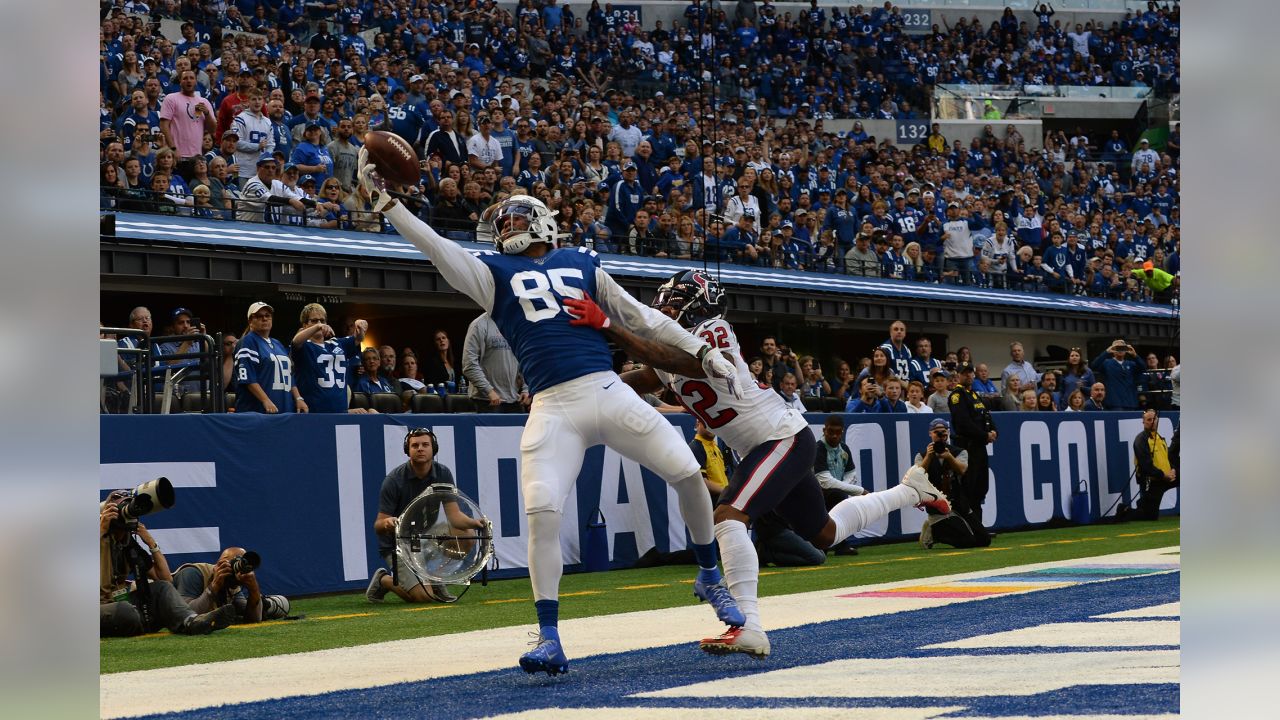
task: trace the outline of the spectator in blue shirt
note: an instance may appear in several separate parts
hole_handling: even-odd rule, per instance
[[[869,377],[865,377],[860,380],[858,397],[850,399],[845,408],[845,413],[876,413],[891,412],[884,398],[878,396],[877,384]]]
[[[293,149],[290,162],[298,167],[300,173],[309,174],[320,184],[333,173],[333,159],[327,147],[320,143],[323,127],[317,123],[310,123],[304,129],[303,142]]]
[[[1091,363],[1096,379],[1105,385],[1106,389],[1105,405],[1108,410],[1139,410],[1138,392],[1144,378],[1144,368],[1136,359],[1136,350],[1122,339],[1117,339]]]

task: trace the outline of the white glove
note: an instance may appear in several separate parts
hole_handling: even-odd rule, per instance
[[[737,382],[737,373],[735,365],[724,356],[722,352],[707,347],[701,358],[702,367],[707,376],[724,380],[736,398],[742,399],[742,394]]]
[[[394,199],[386,190],[386,181],[376,173],[376,166],[370,162],[367,148],[361,147],[358,156],[358,173],[359,181],[369,194],[374,212],[382,212]]]

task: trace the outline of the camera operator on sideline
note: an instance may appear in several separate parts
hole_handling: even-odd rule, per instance
[[[131,529],[121,515],[120,505],[130,497],[127,491],[116,490],[109,495],[100,512],[100,635],[126,637],[155,631],[163,627],[174,633],[194,635],[205,634],[227,627],[235,618],[235,609],[230,605],[198,615],[181,597],[172,583],[172,577],[163,553],[145,526],[138,521]]]
[[[406,602],[452,602],[456,600],[443,584],[425,584],[418,582],[412,572],[403,567],[395,568],[395,538],[399,517],[412,501],[434,484],[456,484],[449,468],[434,461],[439,442],[429,428],[412,428],[406,435],[403,446],[408,461],[390,472],[384,479],[380,491],[378,513],[373,525],[379,544],[379,554],[384,560],[387,567],[376,570],[366,591],[366,598],[371,602],[381,602],[388,592],[392,592]],[[455,502],[447,502],[442,507],[451,526],[456,529],[467,528],[481,530],[486,527],[483,520],[466,515]],[[408,588],[401,586],[396,582],[414,582]]]
[[[281,595],[265,596],[261,593],[255,573],[259,560],[258,555],[238,547],[231,547],[224,550],[215,563],[188,563],[181,566],[174,572],[174,585],[188,606],[196,612],[205,612],[229,605],[234,606],[237,623],[255,623],[265,620],[282,619],[288,614],[289,601]]]
[[[949,442],[950,425],[945,418],[935,418],[929,425],[930,443],[913,457],[915,464],[921,464],[926,469],[930,482],[945,493],[950,501],[951,513],[944,515],[927,507],[928,516],[920,535],[920,543],[928,550],[938,541],[957,548],[986,547],[992,542],[982,523],[981,517],[969,502],[965,493],[961,490],[962,480],[968,468],[968,451]]]

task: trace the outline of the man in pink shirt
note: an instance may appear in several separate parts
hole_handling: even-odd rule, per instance
[[[207,132],[212,133],[216,126],[215,113],[209,101],[196,93],[196,74],[190,70],[184,70],[180,77],[180,91],[166,95],[160,109],[160,128],[165,137],[168,146],[175,148],[179,160],[176,170],[188,181],[194,171],[194,159],[202,154],[203,135]]]

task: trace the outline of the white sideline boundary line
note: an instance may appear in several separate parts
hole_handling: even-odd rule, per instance
[[[197,709],[235,702],[250,702],[380,686],[503,669],[515,670],[517,656],[527,647],[531,624],[317,651],[100,675],[100,714],[104,719]],[[1180,555],[1167,555],[1176,546],[884,583],[760,598],[760,611],[766,631],[842,619],[851,619],[981,600],[990,596],[951,598],[843,598],[839,595],[999,576],[1050,568],[1101,563],[1180,564]],[[687,643],[695,653],[697,639],[722,629],[707,604],[566,620],[561,623],[561,634],[571,661],[585,657]],[[407,661],[434,655],[443,647],[449,648],[450,662],[436,664]],[[644,633],[616,633],[618,626],[647,628]],[[1062,587],[1045,583],[1015,594]],[[1102,579],[1090,578],[1087,582],[1106,582],[1131,576]],[[156,687],[166,688],[166,693],[154,693]]]

